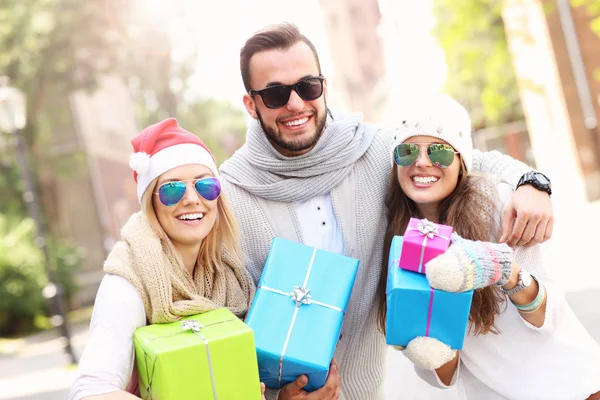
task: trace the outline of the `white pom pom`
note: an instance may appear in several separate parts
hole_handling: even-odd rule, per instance
[[[434,338],[428,337],[417,337],[409,342],[405,351],[404,350],[404,355],[408,358],[415,364],[425,369],[432,370],[439,368],[454,358],[456,354],[449,346]]]
[[[139,176],[144,175],[148,171],[150,164],[150,156],[143,152],[139,152],[131,154],[130,158],[129,165]]]

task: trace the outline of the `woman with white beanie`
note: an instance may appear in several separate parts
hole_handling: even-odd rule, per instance
[[[184,317],[225,307],[242,319],[251,303],[255,288],[252,279],[242,263],[237,234],[237,227],[221,187],[215,160],[208,149],[198,137],[180,127],[175,119],[167,119],[145,129],[132,140],[134,151],[130,163],[134,173],[141,210],[131,216],[121,231],[122,240],[114,246],[104,265],[105,275],[98,290],[90,327],[90,337],[82,356],[69,399],[134,399],[139,397],[134,360],[133,332],[138,328],[150,324],[174,322]]]
[[[512,188],[492,177],[470,174],[472,147],[470,118],[462,106],[447,96],[440,96],[415,113],[406,116],[396,133],[392,151],[395,164],[386,200],[388,223],[385,239],[383,260],[388,260],[392,237],[403,234],[411,217],[425,218],[435,223],[454,226],[454,234],[449,250],[426,264],[426,277],[433,288],[453,292],[474,291],[469,321],[469,328],[463,349],[457,352],[435,338],[418,337],[409,342],[403,352],[412,361],[419,376],[432,385],[443,389],[456,385],[461,398],[477,400],[551,400],[600,399],[600,347],[583,327],[565,300],[552,275],[542,263],[539,245],[513,250],[505,244],[498,244],[502,213],[511,196]],[[387,262],[383,269],[379,290],[380,306],[378,318],[380,329],[385,333]]]

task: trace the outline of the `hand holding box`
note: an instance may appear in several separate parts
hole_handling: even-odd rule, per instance
[[[307,375],[309,382],[304,390],[311,391],[323,386],[327,377],[329,368],[340,334],[343,320],[358,268],[358,260],[278,238],[274,238],[251,308],[245,321],[254,330],[261,381],[268,387],[279,388],[293,381],[300,375]]]
[[[433,289],[430,285],[425,275],[403,269],[398,266],[398,257],[403,251],[404,244],[402,236],[395,236],[390,249],[388,277],[386,292],[387,309],[386,322],[386,344],[405,347],[410,340],[420,336],[433,337],[448,345],[453,349],[458,350],[462,349],[467,330],[473,291],[454,293]]]

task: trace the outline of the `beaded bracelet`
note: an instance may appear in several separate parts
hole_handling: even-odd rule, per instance
[[[539,288],[538,293],[536,297],[533,301],[529,303],[524,305],[520,305],[515,303],[511,301],[518,310],[523,313],[532,313],[538,310],[544,302],[546,295],[545,287],[540,283],[538,281]]]

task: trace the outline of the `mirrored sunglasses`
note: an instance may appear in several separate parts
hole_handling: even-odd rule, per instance
[[[161,185],[156,193],[159,197],[162,204],[169,207],[178,204],[186,193],[187,187],[186,181],[174,181],[172,182],[167,182]],[[194,187],[197,193],[203,198],[209,201],[217,199],[221,192],[221,187],[219,179],[215,177],[209,177],[200,179],[194,181]]]
[[[427,151],[427,156],[434,166],[441,168],[447,168],[453,163],[455,154],[460,154],[453,147],[447,144],[435,143],[427,145],[414,143],[403,143],[395,147],[393,154],[395,162],[398,166],[407,167],[416,162],[419,157],[422,147],[426,147]]]

